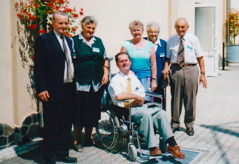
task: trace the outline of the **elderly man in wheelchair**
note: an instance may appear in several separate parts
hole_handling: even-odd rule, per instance
[[[145,92],[144,88],[132,71],[130,71],[131,62],[128,53],[119,53],[115,56],[116,64],[120,71],[113,77],[109,85],[108,89],[109,93],[114,105],[125,108],[129,108],[129,105],[131,105],[131,115],[135,122],[139,124],[139,133],[143,135],[145,139],[147,145],[150,150],[150,156],[157,156],[162,155],[162,151],[157,147],[156,138],[154,127],[155,126],[158,131],[164,142],[168,145],[166,149],[167,152],[172,154],[175,158],[185,158],[185,155],[181,152],[179,147],[176,142],[170,125],[166,115],[166,112],[158,107],[148,105],[148,103],[144,104],[144,100]],[[128,102],[124,101],[128,99]]]

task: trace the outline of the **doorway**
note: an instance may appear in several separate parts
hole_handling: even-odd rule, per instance
[[[217,22],[216,13],[217,11],[216,6],[210,6],[199,4],[198,3],[195,7],[195,35],[198,37],[203,51],[205,66],[206,75],[209,76],[217,76],[218,74],[218,58],[219,54],[217,46],[217,35],[218,32],[217,27]]]

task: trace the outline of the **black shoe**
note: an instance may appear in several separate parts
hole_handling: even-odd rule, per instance
[[[194,131],[193,127],[189,127],[191,128],[187,128],[186,132],[189,136],[193,136],[194,135]]]
[[[179,127],[172,127],[173,134],[174,133],[177,131],[179,131]]]
[[[58,156],[57,159],[57,161],[59,161],[67,163],[77,163],[77,158],[73,157],[65,156]]]

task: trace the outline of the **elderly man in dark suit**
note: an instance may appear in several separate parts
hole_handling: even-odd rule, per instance
[[[73,98],[75,91],[75,87],[73,82],[73,76],[74,70],[72,62],[72,54],[73,52],[71,39],[65,36],[68,26],[69,22],[69,18],[67,14],[63,12],[56,12],[53,16],[52,24],[53,26],[53,31],[50,33],[44,34],[38,37],[35,44],[35,76],[36,88],[38,96],[43,103],[44,134],[44,156],[46,163],[54,164],[56,161],[60,161],[68,163],[76,163],[78,159],[69,157],[69,140],[72,124],[72,106]]]

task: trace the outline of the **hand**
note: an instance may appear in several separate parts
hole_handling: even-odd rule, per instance
[[[202,83],[203,84],[203,88],[207,89],[205,88],[207,88],[207,83],[205,75],[202,74],[200,77],[200,85]]]
[[[137,96],[135,100],[135,102],[136,106],[140,106],[144,104],[144,100],[143,97],[139,96]]]
[[[103,85],[107,84],[109,79],[107,74],[104,74],[102,78],[102,80],[101,84]]]
[[[154,81],[152,78],[151,85],[151,90],[153,91],[157,88],[157,84],[155,79]]]
[[[42,92],[38,94],[38,98],[39,97],[41,101],[48,102],[48,98],[50,98],[48,91],[42,91]]]
[[[169,69],[164,68],[162,71],[163,76],[164,74],[164,79],[168,78],[169,71],[167,70]]]

